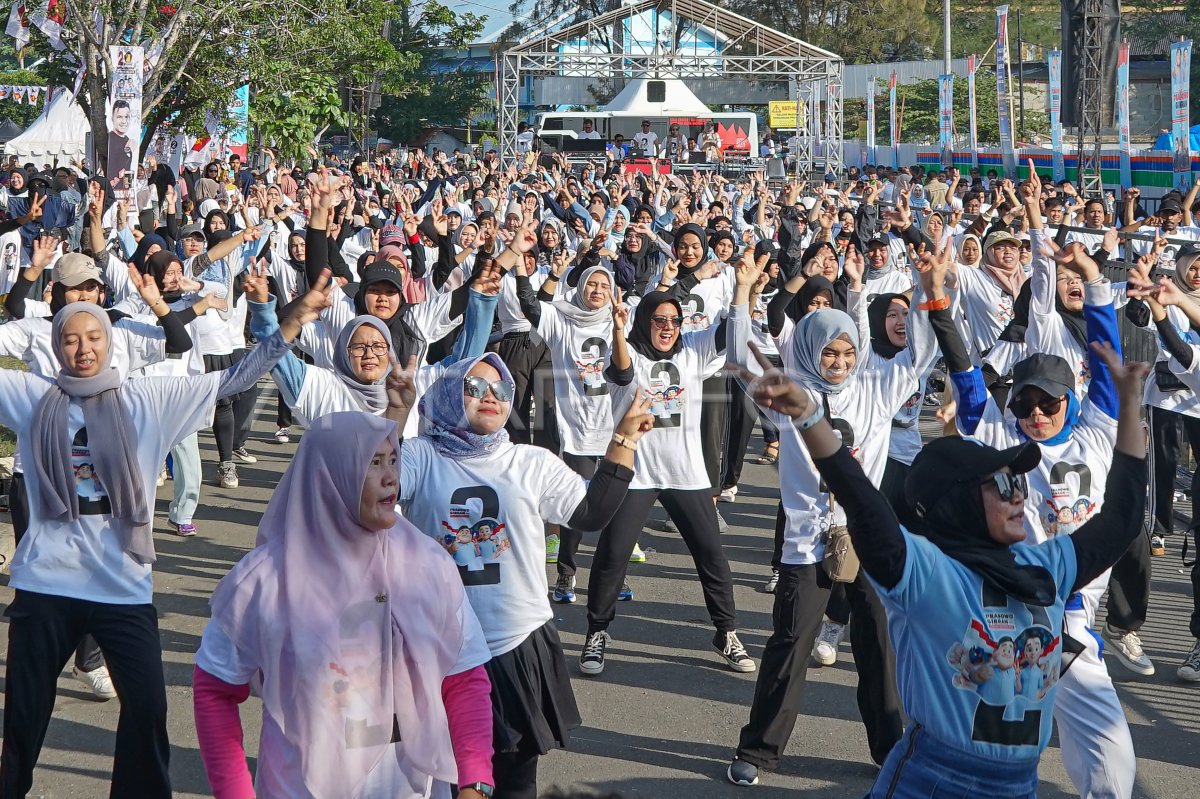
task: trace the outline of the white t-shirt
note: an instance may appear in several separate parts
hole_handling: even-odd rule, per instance
[[[1200,419],[1200,398],[1194,388],[1166,391],[1160,389],[1153,371],[1146,380],[1144,391],[1144,404]],[[1185,343],[1192,345],[1200,344],[1200,335],[1193,330],[1187,317],[1180,309],[1169,305],[1166,309],[1169,321],[1176,329]],[[1168,360],[1168,356],[1160,341],[1158,361]],[[1181,376],[1183,383],[1190,385],[1189,381]],[[1158,337],[1155,330],[1156,342]]]
[[[441,543],[455,560],[468,597],[482,627],[493,658],[510,651],[553,617],[548,598],[544,523],[565,525],[586,495],[586,482],[553,454],[542,448],[505,442],[489,454],[465,459],[451,459],[438,454],[428,437],[405,441],[401,451],[401,484],[399,502],[407,519],[423,532]]]
[[[605,372],[609,364],[612,335],[612,316],[605,313],[602,324],[583,328],[556,308],[563,300],[548,303],[542,303],[538,332],[548,345],[553,365],[556,416],[562,451],[577,455],[604,456],[614,429],[610,385]]]
[[[629,386],[614,387],[613,406],[614,419],[623,417],[639,392],[648,391],[652,399],[650,412],[654,417],[654,427],[642,437],[635,455],[634,477],[630,489],[665,489],[696,490],[710,487],[703,455],[700,431],[703,381],[720,371],[725,362],[725,354],[717,351],[715,340],[717,326],[699,332],[682,334],[680,339],[682,346],[677,354],[668,359],[652,360],[640,354],[631,347],[629,353],[634,371],[634,379]]]
[[[22,247],[20,229],[1,235],[0,238],[0,294],[8,294],[15,283],[21,269],[28,265],[28,260]]]
[[[333,413],[350,411],[365,412],[352,392],[334,372],[329,369],[306,363],[304,373],[304,382],[292,409],[301,425],[308,427],[314,419]],[[445,371],[446,367],[439,363],[419,367],[414,377],[414,388],[418,402],[428,389]],[[414,410],[409,415],[402,433],[404,439],[416,438],[419,430],[419,414]]]
[[[636,146],[643,151],[645,155],[653,157],[657,154],[657,148],[658,136],[654,131],[640,132],[634,135],[633,140]]]
[[[590,131],[581,131],[577,135],[576,139],[587,140],[597,140],[601,138],[600,133],[594,130]]]
[[[308,797],[308,792],[296,782],[301,772],[301,756],[284,735],[275,719],[266,715],[264,710],[255,781],[256,792],[263,797]],[[247,685],[259,678],[259,668],[242,661],[235,646],[219,625],[210,620],[204,631],[196,662],[199,667],[214,677],[232,685]],[[369,775],[357,799],[451,799],[450,785],[428,778],[425,793],[415,794],[408,789],[409,781],[400,771],[396,758],[385,754]],[[449,674],[459,674],[487,663],[491,659],[478,620],[468,603],[464,602],[457,611],[464,638],[457,661]],[[387,606],[371,602],[372,608],[378,608],[380,627],[384,623],[383,614],[388,612]],[[362,617],[355,615],[356,624]]]
[[[1049,239],[1043,231],[1033,230],[1031,235],[1034,257],[1031,278],[1031,302],[1026,337],[1026,352],[1056,355],[1067,361],[1076,376],[1075,395],[1081,400],[1086,394],[1086,388],[1090,380],[1089,353],[1073,336],[1056,308],[1057,288],[1057,268],[1052,259],[1043,253],[1043,248],[1049,248]],[[1085,301],[1088,305],[1103,306],[1112,304],[1111,284],[1105,280],[1098,285],[1084,285]]]
[[[707,329],[724,318],[733,297],[736,279],[733,270],[727,268],[714,277],[699,281],[682,303],[682,311],[684,319],[682,333],[700,332]]]
[[[1003,291],[998,283],[981,267],[967,267],[959,265],[957,276],[957,289],[952,293],[956,312],[965,322],[969,336],[967,342],[972,351],[973,360],[977,362],[979,357],[993,346],[1005,328],[1014,319],[1014,297]]]
[[[65,522],[43,518],[40,501],[30,502],[30,527],[16,550],[11,569],[10,586],[22,590],[112,604],[151,604],[153,592],[151,566],[136,563],[121,547],[123,522],[110,515],[108,494],[94,474],[81,405],[72,400],[69,410],[68,435],[73,443],[71,455],[80,507],[79,519]],[[138,466],[148,508],[155,508],[156,479],[168,451],[181,439],[208,425],[221,381],[220,372],[187,378],[148,378],[122,382],[121,394],[139,434],[136,442]],[[34,409],[53,383],[45,377],[12,371],[0,371],[0,423],[18,432],[18,445],[26,462],[32,456],[29,443]],[[37,497],[41,489],[35,470],[29,470],[25,476],[29,497]]]

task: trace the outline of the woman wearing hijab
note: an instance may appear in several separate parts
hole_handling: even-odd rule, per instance
[[[618,252],[618,256],[613,265],[613,271],[618,285],[627,297],[640,297],[655,286],[654,282],[661,273],[667,257],[659,248],[656,237],[651,237],[643,225],[630,225],[626,230]]]
[[[727,776],[734,784],[755,785],[760,769],[776,769],[793,728],[804,694],[808,657],[814,647],[834,581],[824,561],[836,554],[827,547],[827,532],[845,524],[842,507],[834,503],[788,419],[772,414],[780,432],[780,482],[782,542],[778,548],[779,567],[773,614],[774,628],[765,648],[753,703]],[[916,339],[917,346],[896,356],[883,368],[859,347],[867,323],[860,282],[853,281],[850,294],[857,319],[830,307],[809,311],[788,336],[775,338],[786,368],[818,395],[830,418],[876,485],[883,479],[893,418],[910,398],[914,384],[937,354],[928,339]],[[853,619],[850,639],[859,678],[857,697],[873,761],[881,763],[902,732],[899,700],[894,687],[895,662],[887,640],[883,608],[861,572],[840,574]],[[741,284],[757,277],[757,266],[745,261],[738,269],[739,291],[730,315],[730,355],[732,361],[750,369],[750,325],[745,293],[740,292]],[[931,312],[949,314],[948,308]]]
[[[448,363],[483,354],[491,330],[498,285],[494,270],[485,270],[472,286],[464,321],[464,333],[458,337],[453,352],[442,362],[431,365],[419,364],[411,353],[407,362],[401,362],[393,347],[391,331],[383,320],[368,314],[355,316],[339,333],[332,350],[332,369],[310,364],[290,353],[284,356],[271,372],[283,400],[305,426],[322,416],[341,411],[360,411],[382,416],[387,407],[386,380],[393,369],[415,369],[414,383],[418,398],[444,370]],[[276,311],[277,300],[269,295],[265,272],[260,272],[246,279],[246,291],[251,311],[251,333],[260,340],[272,334],[278,326]],[[403,431],[408,438],[417,436],[417,418],[414,414]]]
[[[113,363],[112,327],[104,311],[90,302],[71,303],[54,317],[53,342],[62,369],[55,378],[7,370],[0,371],[0,423],[18,432],[31,500],[29,530],[13,556],[10,583],[17,593],[8,608],[9,634],[0,794],[24,797],[33,784],[33,772],[54,706],[56,678],[82,635],[91,633],[104,652],[121,705],[112,781],[113,796],[170,797],[166,699],[156,612],[152,600],[154,479],[173,444],[203,426],[217,398],[246,389],[282,355],[306,319],[315,315],[324,298],[319,291],[305,296],[277,335],[261,343],[247,359],[231,370],[198,376],[125,380]]]
[[[611,439],[614,421],[610,387],[603,374],[609,363],[609,343],[612,339],[612,304],[615,297],[612,274],[602,266],[593,266],[582,272],[577,289],[567,292],[567,300],[555,301],[562,274],[553,272],[536,294],[522,266],[517,266],[516,283],[524,316],[536,325],[537,334],[546,342],[553,366],[555,407],[561,458],[574,472],[590,480]],[[575,601],[576,573],[576,555],[583,532],[564,527],[559,533],[557,560],[557,578],[552,595],[555,602],[571,603]]]
[[[720,372],[725,360],[725,321],[695,333],[681,334],[685,318],[680,300],[664,292],[652,292],[641,298],[627,340],[629,309],[618,301],[613,304],[612,351],[606,377],[620,389],[613,399],[614,408],[628,407],[647,394],[654,424],[639,452],[632,487],[598,541],[588,585],[588,630],[579,663],[583,675],[599,675],[605,667],[605,649],[611,638],[608,629],[615,616],[631,553],[656,499],[662,503],[693,557],[715,634],[712,644],[731,670],[750,673],[755,667],[738,638],[730,567],[721,545],[711,487],[706,471],[700,425],[701,386],[706,379]]]
[[[1006,408],[1001,408],[987,391],[982,370],[971,365],[960,333],[943,319],[933,322],[953,381],[959,431],[993,447],[1010,447],[1032,441],[1039,443],[1039,458],[1030,472],[1024,523],[1034,542],[1075,535],[1105,503],[1105,487],[1116,467],[1113,454],[1123,413],[1115,377],[1095,346],[1089,364],[1091,384],[1082,402],[1075,391],[1077,373],[1061,356],[1037,352],[1014,365],[1012,390]],[[1076,656],[1069,671],[1062,675],[1055,709],[1067,772],[1081,795],[1130,797],[1134,783],[1135,755],[1124,712],[1100,653],[1099,636],[1092,632],[1100,599],[1110,582],[1106,571],[1080,584],[1067,600],[1063,630],[1073,638]],[[1110,343],[1119,354],[1120,339],[1110,283],[1100,275],[1098,266],[1077,243],[1054,256],[1058,264],[1078,274],[1085,284],[1085,311],[1089,344]],[[1145,656],[1135,633],[1115,630],[1106,625],[1104,635],[1126,649],[1122,663],[1152,675],[1154,666]],[[1043,231],[1035,230],[1035,250],[1050,246]]]
[[[1111,347],[1098,347],[1120,396],[1120,418],[1103,510],[1071,536],[1059,536],[1038,544],[1027,542],[1023,511],[1034,501],[1026,495],[1026,476],[1041,458],[1037,444],[1027,442],[1002,450],[953,436],[932,441],[917,457],[905,488],[910,505],[922,522],[917,530],[904,529],[829,420],[819,397],[775,370],[754,383],[752,391],[761,402],[788,417],[820,475],[846,513],[850,535],[868,577],[886,607],[889,630],[898,661],[907,665],[897,675],[908,726],[886,759],[869,795],[873,799],[924,799],[943,796],[1036,797],[1038,761],[1051,736],[1051,708],[1056,716],[1064,703],[1064,682],[1080,665],[1064,652],[1069,627],[1063,615],[1071,595],[1106,571],[1140,532],[1145,500],[1145,445],[1139,419],[1144,366],[1123,366]],[[1101,790],[1083,795],[1122,795]]]
[[[459,786],[458,799],[480,799],[492,787],[490,686],[484,666],[491,656],[451,560],[430,539],[393,511],[400,486],[399,443],[395,422],[358,412],[337,412],[318,419],[309,428],[260,521],[257,544],[218,585],[212,599],[212,616],[195,659],[194,700],[198,745],[216,798],[254,796],[361,797],[365,799],[449,799],[451,783]],[[264,702],[256,779],[247,768],[238,705],[247,699],[253,683]]]
[[[545,448],[511,443],[504,425],[512,405],[514,386],[505,364],[494,352],[452,364],[421,398],[420,413],[428,432],[406,443],[400,452],[404,477],[397,496],[407,519],[443,545],[454,560],[468,598],[480,622],[492,657],[487,665],[495,716],[493,769],[497,799],[535,799],[538,757],[569,742],[569,731],[581,723],[547,596],[545,522],[583,531],[603,529],[627,492],[639,439],[651,425],[646,402],[635,403],[616,426],[604,458],[588,484]],[[414,395],[409,391],[405,403],[411,409]],[[394,416],[403,425],[403,413]]]
[[[960,308],[971,334],[972,357],[977,360],[988,353],[1014,315],[1014,304],[1026,279],[1026,274],[1020,263],[1021,240],[1006,230],[997,230],[988,235],[983,247],[983,256],[980,269],[957,269],[956,305]]]

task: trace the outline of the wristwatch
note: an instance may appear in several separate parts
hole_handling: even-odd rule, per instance
[[[458,786],[459,791],[470,789],[474,790],[486,797],[492,797],[494,792],[494,787],[486,783],[480,782]]]

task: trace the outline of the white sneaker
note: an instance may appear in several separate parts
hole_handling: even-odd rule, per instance
[[[73,676],[80,681],[87,685],[95,696],[106,701],[117,697],[117,693],[111,679],[110,675],[106,666],[101,666],[89,672],[81,672],[76,667],[72,669]]]
[[[290,440],[290,430],[286,427],[282,427],[277,429],[274,435],[274,439],[277,444],[287,444]]]
[[[828,620],[824,620],[819,634],[812,651],[812,658],[822,666],[830,666],[835,664],[837,660],[838,648],[844,632],[845,626]]]
[[[1135,673],[1144,676],[1152,676],[1155,672],[1155,668],[1151,660],[1145,654],[1139,637],[1136,632],[1117,629],[1112,627],[1106,623],[1103,630],[1103,638],[1111,644],[1110,650],[1126,668]]]
[[[722,502],[732,503],[736,501],[736,496],[738,491],[737,486],[731,486],[733,487],[726,488],[721,491],[719,497],[719,501]]]
[[[1195,683],[1200,681],[1200,639],[1197,640],[1177,671],[1178,678],[1185,681]]]

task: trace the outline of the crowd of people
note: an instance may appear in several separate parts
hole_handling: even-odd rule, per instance
[[[66,661],[99,698],[120,698],[111,796],[170,797],[166,693],[153,591],[156,493],[171,481],[163,535],[192,537],[206,484],[236,493],[262,377],[275,385],[275,443],[300,442],[259,521],[256,545],[217,585],[194,669],[195,730],[214,797],[536,798],[540,757],[569,745],[582,720],[571,681],[603,675],[620,603],[635,599],[627,564],[646,559],[638,540],[657,501],[690,553],[713,631],[710,658],[757,681],[726,774],[741,787],[778,767],[801,712],[810,664],[831,665],[848,636],[870,759],[881,768],[870,797],[1036,796],[1038,763],[1056,725],[1066,771],[1081,797],[1131,797],[1136,773],[1134,745],[1102,651],[1139,676],[1156,672],[1138,634],[1150,611],[1151,560],[1195,532],[1172,508],[1198,490],[1177,492],[1174,477],[1200,439],[1200,227],[1192,226],[1198,191],[1168,192],[1150,212],[1138,191],[1091,199],[1030,169],[1024,180],[912,167],[851,169],[816,182],[769,183],[761,173],[635,171],[612,149],[602,161],[409,151],[402,160],[319,157],[289,170],[274,158],[255,169],[235,156],[180,173],[150,159],[127,194],[83,166],[9,165],[0,195],[4,298],[0,350],[27,368],[0,370],[0,419],[19,439],[9,504],[18,543],[11,562],[0,797],[28,795]],[[734,501],[756,428],[763,444],[750,458],[779,469],[773,552],[762,551],[762,590],[774,594],[771,631],[761,653],[742,645],[720,504]],[[586,634],[581,650],[567,653],[553,619],[586,580]],[[238,705],[260,695],[263,720],[254,775],[248,765]],[[1122,358],[1122,325],[1142,327],[1157,351],[1152,368]],[[1179,637],[1196,639],[1176,675],[1200,684],[1200,604]],[[202,461],[198,435],[210,429],[217,461]]]

